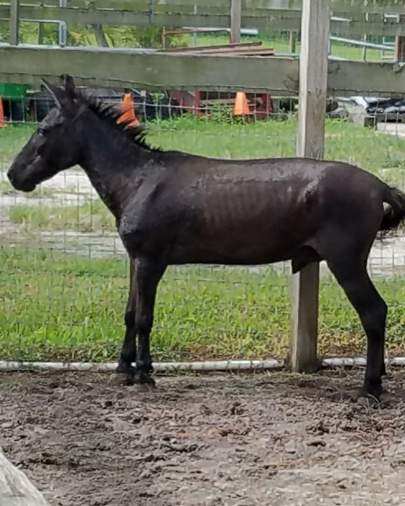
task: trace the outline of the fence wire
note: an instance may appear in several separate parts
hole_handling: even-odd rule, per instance
[[[112,218],[99,199],[82,170],[76,167],[57,175],[30,194],[17,193],[7,181],[6,172],[12,160],[53,103],[42,90],[23,98],[2,98],[7,126],[0,129],[0,300],[4,310],[0,316],[0,359],[51,360],[115,360],[123,334],[123,316],[127,292],[127,259]],[[288,262],[259,267],[187,266],[170,268],[160,286],[152,343],[154,359],[252,358],[284,357],[288,352],[290,267]],[[136,116],[148,127],[148,140],[155,146],[222,158],[253,158],[293,156],[295,151],[297,99],[271,96],[267,94],[247,94],[241,110],[234,93],[148,93],[143,90],[133,90]],[[405,190],[405,106],[399,101],[380,100],[364,104],[361,99],[344,100],[334,97],[328,101],[325,158],[349,161],[375,173],[388,183]],[[374,244],[369,264],[370,271],[389,306],[388,345],[391,352],[398,352],[403,344],[405,289],[405,235],[401,231]],[[324,265],[321,266],[320,351],[326,355],[362,353],[364,349],[363,332],[356,316]],[[92,90],[105,101],[119,103],[123,90]]]

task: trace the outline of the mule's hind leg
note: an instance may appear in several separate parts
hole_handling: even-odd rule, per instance
[[[381,375],[385,372],[384,361],[384,347],[387,306],[375,288],[368,275],[365,263],[361,262],[357,265],[348,265],[347,262],[333,262],[329,261],[328,265],[346,294],[359,316],[367,336],[367,363],[363,393],[372,395],[378,398],[382,392]]]

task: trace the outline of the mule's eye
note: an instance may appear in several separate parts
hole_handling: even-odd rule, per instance
[[[38,130],[38,134],[44,136],[46,135],[46,129],[44,128],[39,127]]]

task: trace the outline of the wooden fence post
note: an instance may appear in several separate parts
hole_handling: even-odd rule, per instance
[[[242,0],[231,0],[231,35],[230,39],[231,43],[239,43],[240,41],[241,20]]]
[[[290,31],[289,34],[289,52],[293,54],[297,53],[296,52],[297,44],[297,32],[293,31]]]
[[[95,34],[97,45],[100,47],[108,48],[109,46],[103,27],[103,25],[99,24],[94,24],[93,26]]]
[[[19,44],[19,0],[10,0],[10,19],[9,21],[10,25],[10,44],[15,46]]]
[[[319,159],[323,158],[325,117],[326,107],[330,14],[328,2],[324,0],[303,0],[301,39],[300,76],[299,108],[297,142],[297,156]],[[309,265],[293,277],[292,286],[292,331],[290,355],[290,362],[292,370],[301,372],[314,370],[317,366],[318,301],[319,297],[319,263]]]
[[[400,62],[405,62],[405,36],[397,36],[395,42],[395,61]]]
[[[362,52],[362,58],[365,63],[367,60],[367,46],[364,46]],[[364,34],[363,37],[363,41],[366,42],[367,42],[367,34]]]
[[[67,24],[64,20],[59,22],[58,33],[58,45],[62,47],[65,47],[67,43]],[[67,0],[59,0],[59,7],[64,8],[68,7],[67,6]]]

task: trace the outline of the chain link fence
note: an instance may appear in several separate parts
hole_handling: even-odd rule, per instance
[[[113,219],[100,201],[84,173],[77,167],[57,175],[30,194],[16,192],[5,177],[12,160],[52,105],[44,90],[28,90],[22,98],[2,97],[7,127],[0,129],[0,298],[3,310],[0,316],[0,359],[27,360],[115,360],[123,334],[123,317],[128,287],[128,267],[125,251],[116,232]],[[256,358],[283,357],[288,353],[290,264],[282,263],[269,266],[251,267],[195,266],[171,267],[160,286],[152,344],[155,360],[221,358]],[[260,94],[245,94],[239,97],[233,92],[175,92],[149,93],[144,90],[132,90],[137,117],[148,127],[148,140],[154,146],[221,158],[253,158],[294,156],[297,124],[297,99]],[[398,100],[353,98],[343,99],[333,97],[328,101],[325,158],[351,162],[371,171],[389,183],[405,190],[405,104]],[[388,350],[398,353],[403,345],[405,290],[405,235],[400,229],[397,234],[375,242],[370,259],[370,271],[389,306]],[[356,315],[324,265],[322,265],[320,321],[320,351],[327,355],[360,354],[364,349],[363,332]],[[124,90],[93,89],[100,99],[114,103],[120,102]]]

